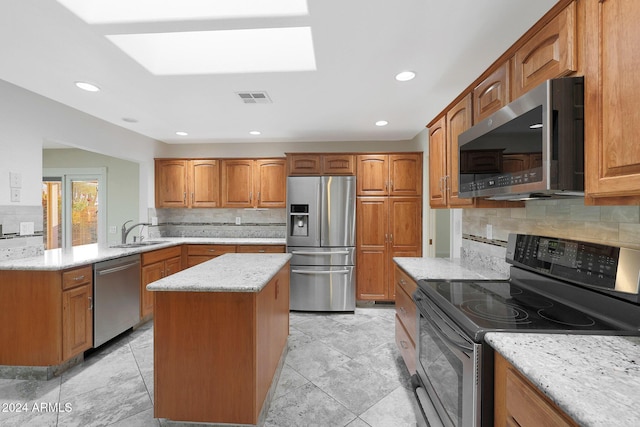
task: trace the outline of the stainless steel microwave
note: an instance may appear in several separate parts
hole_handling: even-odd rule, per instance
[[[497,200],[522,200],[553,197],[584,196],[584,117],[583,113],[584,87],[583,77],[570,77],[548,80],[459,135],[459,197],[479,197]]]

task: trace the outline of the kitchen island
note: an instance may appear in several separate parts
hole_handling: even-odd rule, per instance
[[[155,299],[154,340],[154,417],[184,422],[258,425],[264,418],[286,354],[289,325],[289,266],[290,254],[226,254],[150,284],[146,290],[153,291]]]

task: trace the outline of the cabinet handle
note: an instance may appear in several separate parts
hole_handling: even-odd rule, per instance
[[[261,249],[257,251],[260,253],[265,253],[265,250],[263,249]]]
[[[250,192],[249,195],[249,201],[251,204],[252,200],[252,192]]]
[[[183,203],[185,203],[186,205],[187,199],[186,201],[187,196],[187,192],[184,192],[183,197]]]
[[[93,300],[92,296],[90,296],[88,297],[89,303],[89,309],[87,310],[92,311],[94,306],[93,305]]]
[[[208,252],[213,252],[211,253],[218,251],[215,249],[208,249]]]
[[[449,184],[450,179],[449,181],[450,176],[448,175],[447,174],[444,178],[445,186],[445,191],[449,192],[450,189]]]
[[[400,342],[402,348],[404,349],[408,349],[409,347],[406,341],[402,340]]]
[[[391,232],[390,237],[390,238],[389,242],[392,243],[393,241],[393,235]]]
[[[195,193],[193,192],[191,193],[192,199],[192,203],[196,202],[195,201]]]
[[[385,243],[388,243],[388,235],[386,232],[384,236],[386,237],[384,239]]]
[[[391,179],[390,184],[390,188],[392,192],[394,189],[393,182]]]
[[[400,279],[399,281],[401,285],[405,285],[407,283],[403,280],[405,279]]]
[[[72,279],[75,281],[80,281],[84,279],[85,277],[85,275],[80,275],[82,276],[77,276]]]
[[[404,307],[400,307],[399,309],[400,313],[404,316],[406,316],[407,313],[405,308]]]
[[[260,191],[258,192],[257,201],[260,202],[261,198],[261,193]]]

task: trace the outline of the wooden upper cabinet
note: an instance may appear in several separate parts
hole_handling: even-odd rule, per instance
[[[585,97],[585,194],[592,204],[637,204],[640,196],[640,145],[638,141],[640,134],[640,110],[637,103],[640,98],[640,76],[637,71],[639,64],[638,47],[640,43],[640,2],[633,0],[586,1],[586,28],[584,32],[586,38]]]
[[[156,207],[187,207],[187,197],[188,161],[181,159],[155,159],[155,193]]]
[[[191,175],[189,181],[191,187],[189,193],[191,198],[190,203],[191,207],[206,207],[211,208],[220,206],[220,177],[219,160],[213,159],[208,159],[204,160],[191,160],[189,171]]]
[[[358,196],[381,196],[388,195],[413,196],[422,194],[422,153],[397,153],[393,154],[365,154],[357,156],[357,177],[356,184]]]
[[[448,155],[446,133],[446,116],[442,116],[434,125],[429,128],[429,191],[430,205],[432,208],[447,207],[447,194],[446,187],[447,165],[448,165],[447,156]]]
[[[155,185],[156,207],[220,207],[219,184],[220,175],[219,168],[219,160],[213,159],[190,160],[186,159],[155,159]]]
[[[355,175],[356,168],[355,161],[355,155],[351,154],[335,153],[287,153],[288,168],[288,172],[290,176],[301,175]]]
[[[577,26],[576,3],[572,2],[554,18],[539,31],[535,34],[515,52],[512,61],[513,70],[512,75],[513,81],[512,98],[515,99],[548,79],[567,75],[577,70]],[[586,32],[596,32],[594,28],[589,28]]]
[[[286,166],[285,159],[266,159],[255,161],[255,175],[254,192],[256,195],[255,207],[274,208],[284,208],[286,205]]]
[[[222,207],[231,208],[251,208],[258,207],[277,208],[286,207],[286,166],[285,159],[228,159],[222,160]]]
[[[509,61],[507,61],[476,87],[473,92],[473,124],[477,123],[481,121],[510,102],[510,98]]]
[[[448,153],[448,172],[447,174],[448,206],[452,207],[467,206],[473,206],[473,198],[458,198],[459,184],[459,151],[458,136],[463,132],[470,128],[472,124],[472,94],[470,93],[448,111],[446,115],[446,129]]]

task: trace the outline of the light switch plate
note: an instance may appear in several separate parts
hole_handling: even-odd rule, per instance
[[[19,202],[21,197],[21,189],[19,188],[11,188],[11,202]]]
[[[241,225],[241,217],[235,217],[235,224],[237,225]]]
[[[488,240],[492,240],[493,239],[492,230],[492,226],[491,224],[487,224],[486,227],[486,237]]]
[[[34,233],[34,222],[21,222],[20,225],[20,235],[33,235]]]
[[[13,188],[20,188],[22,187],[21,182],[21,173],[17,172],[10,172],[10,187]]]
[[[110,226],[109,229],[109,233],[112,234],[116,234],[117,232],[117,226]]]

